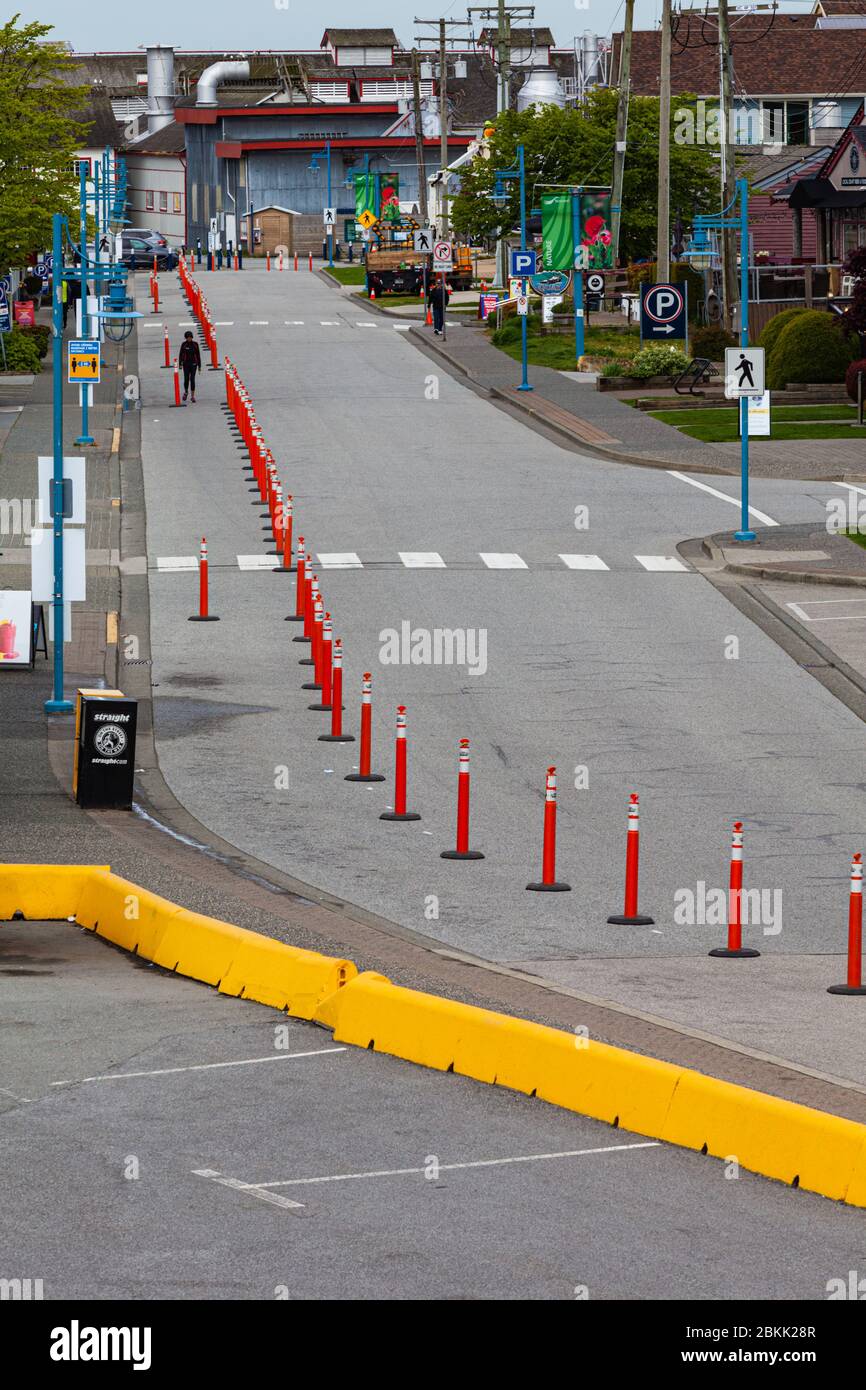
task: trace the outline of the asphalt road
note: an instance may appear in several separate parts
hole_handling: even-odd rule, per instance
[[[227,840],[305,881],[455,948],[567,981],[573,987],[721,1035],[861,1084],[866,1078],[862,1029],[848,1005],[828,1010],[824,988],[840,974],[849,855],[861,845],[866,777],[861,723],[688,565],[666,572],[646,568],[646,556],[675,561],[679,541],[737,524],[736,487],[731,478],[688,478],[580,457],[541,437],[442,373],[388,321],[350,303],[315,275],[199,275],[216,320],[220,351],[236,361],[295,502],[297,526],[318,556],[358,556],[360,568],[319,568],[325,600],[346,650],[346,725],[356,732],[360,676],[374,673],[374,762],[390,781],[369,789],[342,780],[357,762],[357,747],[320,744],[327,717],[309,712],[293,627],[281,620],[295,605],[292,579],[239,566],[269,550],[261,513],[222,408],[223,375],[205,373],[196,407],[170,410],[170,373],[160,370],[163,322],[177,341],[189,317],[174,283],[163,283],[163,314],[139,331],[157,741],[163,775],[186,808]],[[760,965],[706,961],[725,928],[674,917],[683,894],[726,887],[731,821],[746,822],[745,884],[766,891],[766,918],[745,934],[763,952]],[[382,664],[385,634],[404,625],[486,633],[486,661],[476,666]],[[647,929],[611,928],[605,918],[621,910],[626,801],[632,789],[642,796],[641,908],[656,919]],[[570,895],[529,895],[524,885],[540,875],[543,775],[551,762],[560,768],[558,875],[573,885]],[[778,523],[822,518],[832,484],[761,481],[753,484],[752,505]],[[472,747],[472,842],[487,855],[482,864],[452,864],[438,858],[454,837],[457,742],[465,736]],[[423,815],[418,824],[395,827],[377,819],[391,801],[394,715],[399,702],[409,711],[410,805]],[[175,562],[194,558],[202,533],[211,549],[213,625],[191,626],[198,581]],[[606,568],[572,569],[560,556],[595,556]],[[400,555],[438,555],[443,566],[411,568]],[[490,568],[484,556],[517,556],[526,568]],[[779,955],[805,969],[773,973]],[[586,507],[590,527],[577,530],[575,509]]]
[[[45,1299],[471,1299],[826,1299],[828,1281],[859,1267],[863,1214],[745,1173],[726,1178],[724,1164],[630,1135],[532,1100],[370,1053],[335,1046],[328,1032],[173,976],[125,955],[69,923],[0,925],[0,1186],[0,1279],[42,1279]]]

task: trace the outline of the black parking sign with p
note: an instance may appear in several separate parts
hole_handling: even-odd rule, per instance
[[[687,285],[664,284],[641,285],[641,302],[640,333],[642,342],[686,340],[688,328],[687,303]]]

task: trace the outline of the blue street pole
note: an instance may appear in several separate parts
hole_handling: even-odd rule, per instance
[[[575,344],[576,362],[585,355],[585,316],[582,250],[580,240],[580,201],[582,187],[572,194],[572,235],[574,250],[574,270]]]
[[[741,322],[740,344],[743,352],[747,351],[749,344],[748,315],[749,273],[748,182],[744,179],[739,179],[737,185],[740,202]],[[741,529],[735,533],[734,539],[739,542],[754,542],[756,537],[750,526],[749,503],[749,456],[748,397],[743,396],[740,401],[741,461]]]
[[[80,222],[80,282],[82,338],[88,338],[89,316],[87,312],[87,195],[85,166],[82,160],[79,164]],[[95,440],[89,435],[89,388],[86,383],[81,386],[81,436],[74,441],[76,446],[95,446]]]
[[[526,189],[525,164],[525,147],[521,144],[518,148],[518,163],[520,186],[521,251],[525,252],[527,248]],[[528,313],[522,316],[522,381],[519,390],[526,392],[534,389],[528,380]],[[525,299],[528,294],[527,281],[524,276],[521,282],[522,294]]]
[[[326,141],[327,167],[327,185],[328,207],[332,208],[332,164],[331,141]],[[334,226],[328,228],[329,266],[333,269],[334,261],[333,251],[334,243]]]
[[[45,702],[44,708],[47,714],[68,713],[73,710],[72,702],[64,698],[64,611],[63,588],[63,411],[62,388],[63,375],[62,308],[63,260],[62,216],[56,213],[53,217],[52,369],[53,417],[53,463],[52,490],[54,514],[53,521],[53,546],[54,580],[52,604],[54,645],[53,662],[53,698]]]

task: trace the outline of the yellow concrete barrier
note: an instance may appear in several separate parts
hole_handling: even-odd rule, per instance
[[[61,866],[30,864],[0,864],[0,921],[9,920],[18,912],[30,920],[62,920],[76,915],[84,888],[94,876],[110,873],[108,866]]]

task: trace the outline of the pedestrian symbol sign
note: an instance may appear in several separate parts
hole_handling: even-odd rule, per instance
[[[431,254],[433,250],[434,239],[432,229],[428,226],[416,229],[414,233],[414,250],[418,253],[427,254]]]
[[[365,209],[357,219],[358,222],[365,231],[369,231],[376,224],[378,220],[373,212],[369,209]]]
[[[763,348],[749,347],[726,349],[725,358],[725,397],[729,399],[763,395],[765,390],[765,352]]]
[[[100,345],[98,340],[71,340],[68,346],[68,380],[69,384],[100,383]]]
[[[324,226],[326,230],[334,230],[336,226],[337,214],[337,209],[333,207],[326,207],[323,211],[323,216]]]

